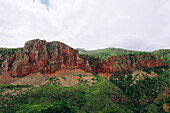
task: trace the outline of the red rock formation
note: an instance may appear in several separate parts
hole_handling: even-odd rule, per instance
[[[115,56],[108,58],[105,62],[101,62],[97,63],[96,64],[93,69],[94,72],[97,73],[108,73],[112,74],[119,73],[123,73],[129,70],[139,69],[143,68],[148,67],[163,66],[162,61],[160,59],[153,56],[149,54],[142,54],[140,55],[129,55],[119,56]]]
[[[55,41],[53,42],[47,42],[44,40],[31,40],[33,41],[28,41],[25,45],[22,51],[3,62],[2,66],[2,70],[6,72],[9,71],[10,71],[11,75],[17,77],[22,77],[35,72],[39,72],[39,71],[45,74],[48,73],[53,73],[58,70],[63,69],[73,69],[77,67],[77,68],[87,70],[85,71],[91,72],[92,70],[87,60],[84,64],[84,60],[79,58],[78,51],[77,51],[70,47],[60,42]]]
[[[47,42],[44,40],[40,40],[36,39],[38,40],[32,40],[27,42],[24,47],[23,50],[12,56],[8,59],[3,62],[1,66],[1,69],[5,72],[10,71],[11,76],[18,77],[22,77],[35,72],[40,72],[46,74],[51,74],[61,69],[69,69],[67,70],[78,68],[78,69],[82,69],[88,72],[103,73],[107,73],[102,75],[107,75],[106,77],[109,79],[110,74],[123,73],[127,71],[128,70],[140,69],[141,68],[147,67],[162,66],[162,61],[159,59],[149,54],[135,55],[114,56],[109,58],[105,61],[103,61],[99,58],[91,57],[84,55],[80,58],[77,50],[75,50],[72,48],[60,42],[55,41],[51,42]]]
[[[103,62],[100,62],[96,63],[93,69],[93,70],[95,73],[99,73],[102,72]]]
[[[6,73],[8,71],[8,67],[11,67],[16,57],[16,55],[12,55],[9,59],[7,59],[2,63],[1,67],[4,71],[5,70]]]
[[[92,72],[92,67],[91,69],[88,59],[85,63],[84,68],[84,70],[88,72]]]

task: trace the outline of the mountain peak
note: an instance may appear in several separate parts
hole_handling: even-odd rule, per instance
[[[53,73],[58,70],[63,69],[73,69],[77,67],[78,68],[83,68],[84,63],[82,59],[79,58],[78,51],[77,51],[65,44],[57,41],[49,42],[45,41],[47,40],[42,40],[36,39],[35,40],[31,40],[27,42],[26,43],[22,51],[21,51],[16,54],[15,54],[8,59],[3,62],[1,68],[6,72],[10,72],[12,76],[16,77],[20,77],[25,76],[31,73],[37,72],[41,72],[45,74],[52,73]]]
[[[78,51],[63,43],[58,41],[47,42],[46,40],[34,39],[36,40],[31,40],[27,42],[26,43],[23,49],[17,53],[13,55],[2,63],[1,68],[4,72],[9,72],[11,76],[16,77],[21,77],[26,76],[31,73],[40,72],[44,74],[51,74],[61,69],[66,69],[70,70],[75,69],[80,69],[84,70],[88,72],[103,73],[108,73],[112,74],[123,73],[136,69],[139,69],[147,67],[162,66],[162,61],[158,58],[148,53],[134,54],[118,55],[114,55],[110,57],[103,61],[100,58],[86,55],[81,55],[80,59]],[[82,49],[77,49],[80,51],[85,50],[81,48]]]

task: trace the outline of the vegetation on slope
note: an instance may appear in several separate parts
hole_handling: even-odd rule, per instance
[[[96,79],[99,81],[93,86],[89,86],[86,84],[81,84],[71,87],[66,87],[52,83],[41,86],[37,88],[32,88],[34,87],[26,85],[24,86],[20,86],[4,85],[0,86],[0,112],[11,113],[11,112],[24,113],[38,113],[68,112],[72,113],[77,112],[83,113],[88,112],[96,112],[111,113],[109,112],[122,113],[134,112],[139,113],[139,112],[148,113],[157,112],[159,113],[164,112],[163,107],[164,104],[170,104],[170,101],[168,97],[166,92],[169,86],[170,79],[169,75],[170,71],[169,67],[155,67],[151,68],[143,68],[142,70],[150,74],[152,70],[159,75],[152,79],[147,76],[143,75],[142,78],[144,79],[140,79],[134,83],[134,81],[130,71],[128,75],[113,75],[109,81],[96,75]],[[80,54],[88,54],[87,58],[91,59],[91,65],[95,65],[92,63],[98,62],[99,59],[94,57],[100,57],[104,60],[112,56],[116,55],[120,55],[131,54],[131,55],[138,54],[146,54],[146,52],[142,52],[111,48],[99,50],[89,51],[80,51]],[[170,63],[170,50],[160,50],[150,53],[162,59],[163,63]],[[18,49],[0,49],[1,58],[0,61],[0,66],[4,59],[14,54],[23,48]],[[12,90],[18,93],[8,94],[2,95],[2,93],[9,90]],[[28,88],[27,93],[21,91],[24,88]],[[81,58],[84,55],[80,55]]]
[[[111,97],[111,95],[116,94],[121,96],[124,97],[123,92],[116,86],[104,78],[97,77],[98,81],[95,86],[88,86],[87,84],[79,85],[71,87],[65,87],[58,85],[53,84],[51,85],[44,85],[38,88],[36,88],[32,89],[25,94],[24,94],[19,97],[14,98],[10,101],[8,102],[6,106],[1,107],[1,112],[7,112],[28,113],[38,113],[44,112],[42,113],[57,112],[61,112],[65,113],[68,112],[72,113],[76,112],[81,113],[90,112],[97,113],[101,112],[105,113],[112,112],[121,113],[125,113],[132,112],[132,111],[128,109],[125,105],[116,103]]]
[[[144,113],[149,112],[149,113],[152,112],[157,111],[160,113],[163,111],[163,106],[162,106],[164,102],[162,104],[162,100],[161,102],[157,102],[157,104],[153,103],[154,104],[150,105],[159,95],[169,87],[170,78],[169,73],[170,73],[170,69],[167,68],[169,67],[157,67],[153,68],[150,68],[151,71],[154,71],[159,74],[159,75],[152,79],[147,76],[143,75],[142,79],[140,79],[134,83],[133,84],[134,79],[132,79],[132,77],[131,73],[126,77],[122,75],[120,76],[112,76],[110,79],[110,81],[116,85],[125,92],[126,97],[131,100],[133,101],[135,106],[128,106],[136,112],[141,112],[143,111]],[[170,101],[169,100],[165,100],[168,102]],[[158,107],[153,107],[153,106],[157,106]],[[148,67],[147,70],[149,70]],[[138,76],[137,74],[136,76]]]
[[[96,58],[99,57],[104,60],[105,60],[110,57],[117,55],[121,55],[134,54],[145,54],[149,53],[161,59],[164,64],[170,63],[170,49],[162,49],[151,52],[138,51],[128,50],[117,48],[108,48],[104,49],[101,49],[88,51],[80,49],[78,49],[80,54],[81,55],[85,54],[96,57]]]
[[[170,63],[170,49],[159,49],[161,50],[157,50],[151,53],[156,56],[162,60],[162,62],[166,64],[166,63]]]
[[[117,48],[108,48],[104,49],[100,49],[96,50],[86,51],[79,49],[79,53],[82,54],[86,54],[91,56],[100,57],[102,58],[100,59],[106,60],[106,59],[115,55],[123,55],[132,54],[147,53],[147,52],[138,51],[128,50]]]
[[[81,84],[71,87],[65,87],[60,85],[54,84],[46,84],[42,86],[36,88],[28,85],[23,86],[19,86],[5,85],[0,86],[1,90],[1,94],[5,91],[9,90],[15,90],[15,92],[22,90],[24,88],[30,88],[27,93],[22,93],[22,91],[19,93],[15,93],[11,94],[1,95],[0,107],[0,112],[4,112],[9,113],[13,112],[20,113],[42,113],[65,112],[75,113],[73,112],[79,113],[94,112],[99,113],[97,112],[106,113],[124,113],[133,112],[137,113],[142,112],[142,113],[159,112],[159,113],[164,112],[163,107],[164,103],[169,104],[170,100],[167,97],[165,93],[170,84],[169,85],[170,75],[169,77],[170,69],[167,67],[157,67],[153,68],[142,69],[148,72],[153,71],[160,75],[152,79],[147,76],[143,75],[143,79],[140,79],[134,83],[133,82],[132,76],[130,71],[128,76],[122,75],[112,76],[109,81],[106,79],[101,77],[95,76],[98,82],[93,86],[89,86],[86,84]]]
[[[170,106],[170,97],[169,99],[170,94],[169,96],[170,90],[170,79],[169,72],[170,74],[170,69],[169,69],[164,72],[159,75],[161,76],[158,76],[155,78],[158,82],[159,86],[159,90],[161,91],[159,91],[157,96],[152,103],[146,106],[143,110],[143,112],[144,112],[151,113],[149,112],[158,113],[166,112],[168,111],[168,107],[166,106],[167,107],[163,106],[166,105]],[[170,108],[169,107],[169,111],[168,113],[170,112]],[[166,108],[167,110],[167,111],[165,110]]]
[[[11,48],[12,49],[8,48],[0,48],[0,67],[2,63],[2,62],[8,58],[9,58],[14,54],[15,54],[23,48],[13,48],[15,49]]]

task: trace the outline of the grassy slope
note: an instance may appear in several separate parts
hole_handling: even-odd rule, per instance
[[[40,111],[41,112],[44,110],[49,111],[47,110],[58,109],[63,110],[63,107],[70,112],[75,112],[73,111],[82,112],[100,112],[98,111],[107,112],[126,112],[130,111],[129,109],[131,109],[135,111],[141,111],[146,112],[157,111],[162,112],[162,106],[163,102],[153,102],[153,103],[146,106],[145,104],[142,108],[140,105],[136,106],[137,107],[130,106],[128,110],[127,106],[120,104],[116,103],[111,99],[111,95],[109,94],[117,94],[123,97],[127,96],[127,97],[132,99],[137,98],[139,98],[136,100],[139,100],[144,97],[148,95],[151,96],[154,92],[154,97],[158,96],[158,94],[153,90],[150,91],[152,92],[143,91],[140,96],[140,98],[138,95],[141,90],[139,89],[148,89],[148,91],[155,88],[159,87],[160,91],[160,92],[157,93],[162,93],[167,87],[169,76],[170,71],[169,69],[165,71],[158,74],[160,75],[158,76],[152,80],[152,84],[144,85],[142,84],[149,83],[150,83],[150,80],[146,81],[141,81],[137,84],[140,84],[133,87],[129,87],[129,85],[125,86],[125,89],[127,89],[130,91],[124,92],[120,89],[119,88],[119,84],[122,85],[122,83],[117,83],[116,86],[103,78],[98,77],[99,81],[96,85],[91,87],[86,85],[80,85],[66,88],[66,87],[54,85],[49,85],[41,86],[40,88],[36,88],[31,90],[26,94],[22,96],[12,100],[9,103],[8,109],[6,109],[6,112],[16,111],[19,112],[36,112]],[[104,60],[114,55],[132,54],[145,53],[145,52],[132,51],[128,50],[109,48],[107,49],[98,50],[90,51],[80,51],[80,54],[87,54],[92,55],[97,57],[99,56]],[[150,53],[162,59],[163,63],[169,63],[170,61],[170,50],[169,49],[165,50],[158,50]],[[0,51],[1,55],[4,51],[4,56],[8,53],[9,50],[10,54],[16,53],[12,51],[14,50],[7,49],[0,49]],[[5,109],[0,107],[0,112]],[[137,97],[130,94],[135,94],[136,93],[138,97]],[[126,81],[127,84],[130,81]],[[3,91],[6,90],[5,88]],[[127,93],[128,95],[125,94]]]
[[[140,105],[138,101],[142,98],[150,96],[156,99],[163,91],[167,89],[169,83],[170,75],[169,77],[170,69],[161,68],[159,69],[163,70],[158,76],[151,80],[149,79],[139,81],[136,85],[130,86],[130,79],[123,79],[116,83],[112,81],[112,83],[104,78],[99,77],[95,76],[98,81],[94,86],[83,85],[79,85],[71,87],[65,87],[57,85],[51,84],[53,85],[45,85],[38,88],[34,88],[29,91],[25,94],[19,97],[10,97],[13,98],[9,101],[5,101],[5,103],[8,103],[8,107],[6,109],[5,106],[1,107],[1,104],[4,105],[3,101],[0,102],[0,112],[18,112],[16,113],[27,112],[33,113],[41,112],[48,113],[49,111],[53,112],[56,110],[61,110],[57,112],[81,112],[79,113],[88,112],[102,112],[106,113],[110,112],[121,113],[126,113],[134,111],[135,112],[153,112],[151,111],[159,112],[163,112],[162,106],[164,102],[160,101],[145,105]],[[117,103],[111,98],[116,96],[130,99],[137,104],[134,107],[132,103],[127,105]],[[5,85],[0,88],[4,89],[0,92],[6,91],[7,88],[12,89],[17,87],[22,88],[26,86],[17,86]],[[169,99],[167,99],[165,103],[169,103]],[[158,92],[154,89],[159,89],[159,92]],[[124,87],[121,86],[125,83]],[[127,93],[126,91],[127,88]]]
[[[170,70],[169,68],[159,67],[160,68],[156,67],[154,68],[150,68],[150,70],[155,71],[155,72],[160,75],[156,77],[152,79],[151,79],[147,77],[143,80],[144,79],[137,81],[138,82],[134,85],[130,85],[133,81],[131,75],[129,75],[125,80],[124,76],[112,76],[110,79],[110,81],[116,85],[125,92],[126,97],[127,97],[136,103],[134,108],[132,105],[131,107],[135,112],[150,113],[154,112],[157,113],[162,113],[163,111],[163,103],[165,103],[166,102],[160,101],[154,102],[155,99],[159,97],[159,95],[163,92],[168,88],[170,84],[169,85],[170,75],[169,77]],[[154,99],[146,104],[140,104],[140,100],[143,99],[148,98],[146,97],[150,97]],[[167,103],[170,104],[170,98],[167,98],[166,103]],[[114,78],[119,78],[119,80],[115,80]],[[147,70],[149,70],[148,68]]]
[[[158,113],[164,112],[163,108],[163,104],[166,103],[170,105],[170,98],[167,98],[167,90],[169,86],[170,88],[170,79],[169,72],[170,74],[170,69],[169,69],[165,71],[155,78],[156,81],[157,79],[158,84],[160,84],[159,86],[160,90],[158,94],[153,103],[150,104],[146,106],[143,110],[143,112],[147,112],[151,113],[150,112],[156,113],[160,112]]]
[[[86,54],[97,57],[101,57],[104,61],[105,60],[110,57],[116,55],[121,55],[132,54],[147,53],[147,52],[138,51],[128,50],[117,48],[107,48],[105,49],[101,49],[89,51],[85,51],[79,50],[79,53],[82,54]]]
[[[161,59],[164,64],[166,63],[170,63],[170,49],[162,49],[151,52],[137,51],[128,50],[116,48],[105,48],[107,49],[103,49],[95,50],[87,51],[79,49],[80,56],[82,54],[86,54],[91,56],[100,57],[104,60],[105,60],[110,57],[115,55],[119,55],[134,54],[149,53]]]
[[[170,49],[159,49],[161,50],[157,50],[151,53],[161,59],[163,62],[164,63],[170,63]]]
[[[78,85],[71,87],[65,87],[58,85],[44,85],[40,87],[31,89],[25,94],[17,98],[13,97],[10,101],[5,102],[9,104],[7,108],[3,107],[1,109],[1,104],[4,105],[4,104],[0,102],[0,112],[4,111],[8,113],[12,112],[23,113],[33,113],[44,112],[42,113],[55,112],[74,112],[83,113],[87,112],[106,113],[113,112],[117,113],[140,112],[147,112],[156,111],[160,113],[163,112],[162,106],[164,102],[160,101],[149,104],[144,105],[140,105],[138,101],[142,98],[150,96],[156,99],[168,86],[168,84],[170,69],[163,69],[163,71],[156,77],[152,80],[148,79],[137,82],[137,84],[133,86],[129,86],[130,79],[123,79],[123,83],[128,84],[123,88],[121,83],[112,83],[104,78],[99,77],[95,76],[98,81],[95,86],[89,86],[85,84],[83,85]],[[133,101],[135,103],[135,107],[133,103],[129,104],[120,104],[115,102],[111,97],[118,97],[116,96],[125,98]],[[3,91],[7,90],[6,88],[17,88],[10,86],[2,86],[2,88],[5,88]],[[159,93],[156,90],[159,86]],[[170,102],[167,98],[166,103]],[[24,86],[16,86],[19,88]],[[128,89],[127,93],[125,89]]]
[[[98,81],[95,86],[82,85],[78,85],[73,87],[66,87],[55,85],[45,85],[38,88],[33,89],[29,91],[24,95],[16,99],[11,101],[8,105],[9,106],[6,110],[6,112],[9,112],[14,111],[18,113],[24,112],[30,112],[30,113],[46,111],[49,112],[49,111],[54,112],[55,110],[59,110],[63,112],[76,112],[83,113],[90,112],[97,113],[101,112],[106,113],[110,112],[123,113],[127,113],[132,112],[125,105],[116,103],[112,100],[111,95],[111,93],[113,97],[113,94],[117,94],[120,96],[124,97],[124,95],[123,91],[109,81],[104,78],[98,77],[97,76]],[[3,109],[1,109],[2,113]]]

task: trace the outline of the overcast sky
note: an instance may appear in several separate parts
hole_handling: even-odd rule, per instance
[[[44,39],[48,41],[60,41],[65,43],[74,48],[84,48],[88,50],[105,48],[109,47],[124,48],[124,49],[139,50],[149,51],[166,48],[170,49],[170,0],[0,0],[0,47],[23,47],[26,41],[38,38],[39,39]]]

